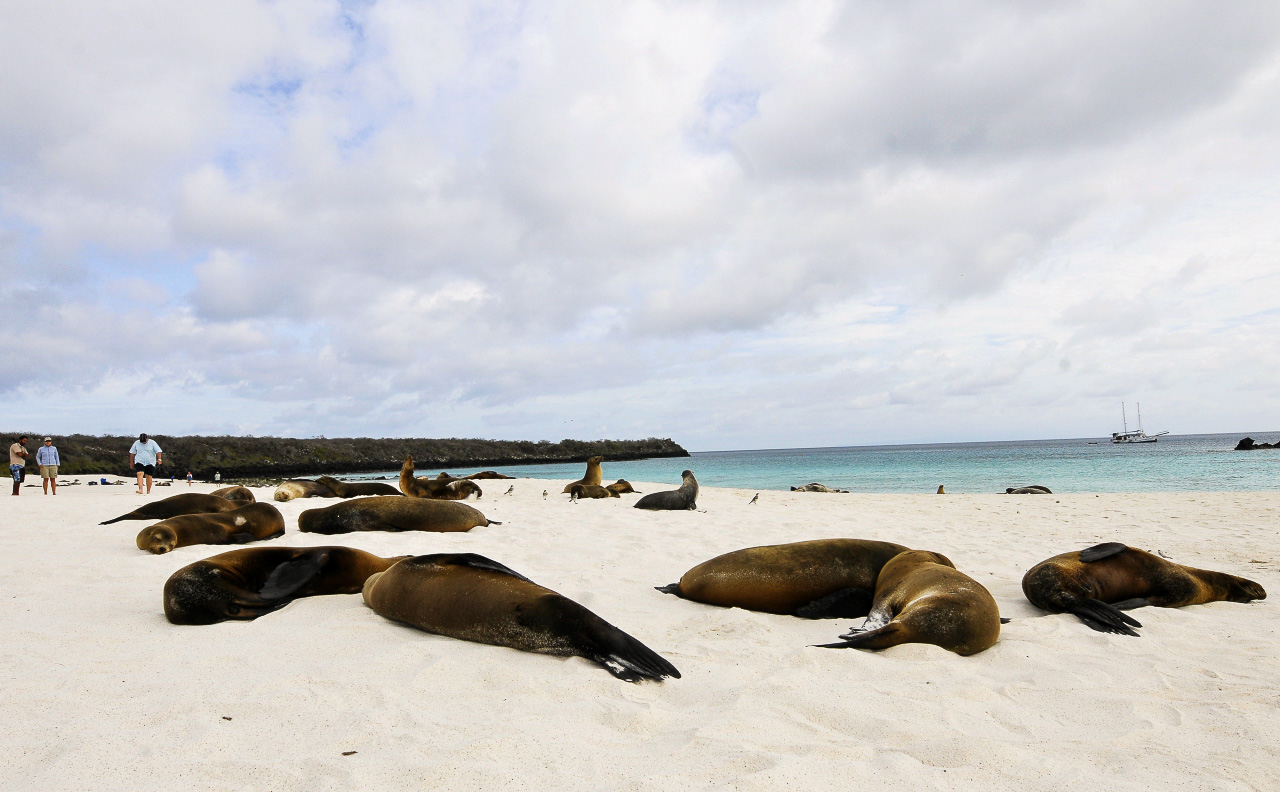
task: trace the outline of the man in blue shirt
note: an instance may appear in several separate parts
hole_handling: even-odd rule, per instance
[[[138,489],[136,494],[144,494],[143,487],[144,475],[146,486],[145,494],[150,494],[156,469],[161,463],[162,449],[143,432],[132,445],[129,452],[131,466],[137,476]]]
[[[42,446],[36,451],[36,461],[39,466],[44,490],[44,494],[48,494],[52,485],[52,494],[56,495],[58,468],[60,464],[60,458],[57,448],[53,446],[51,437],[44,437]]]

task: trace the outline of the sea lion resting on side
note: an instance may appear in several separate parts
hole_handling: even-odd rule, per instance
[[[133,511],[115,518],[101,522],[102,526],[125,520],[159,520],[181,515],[214,513],[230,511],[245,505],[216,495],[200,493],[184,493],[165,498],[161,500],[146,504]]]
[[[955,569],[950,560],[940,554],[924,551],[907,551],[897,555],[884,565],[877,579],[872,609],[862,627],[841,636],[842,643],[821,645],[825,648],[883,649],[907,643],[930,643],[961,655],[971,655],[982,651],[997,643],[1001,621],[996,602],[988,590],[976,581]]]
[[[819,483],[815,482],[797,487],[791,487],[789,491],[798,492],[840,493],[848,494],[848,490],[843,490],[836,488],[831,488]]]
[[[321,497],[337,497],[329,487],[316,481],[300,479],[282,481],[275,491],[273,497],[275,501],[283,502],[298,498]]]
[[[467,475],[461,478],[470,480],[481,479],[513,479],[514,477],[502,474],[496,471],[489,470],[485,471],[482,471]]]
[[[363,586],[365,604],[382,616],[447,637],[559,656],[580,656],[598,663],[616,677],[630,682],[681,676],[678,670],[661,656],[579,604],[532,581],[498,562],[472,553],[424,555],[400,561],[385,572],[371,575]]]
[[[210,494],[234,501],[244,504],[257,502],[251,490],[246,487],[237,485],[223,488],[214,491]]]
[[[1027,486],[1014,488],[1007,488],[1004,494],[1053,494],[1049,488],[1041,485],[1031,485]]]
[[[167,519],[142,530],[136,538],[137,548],[158,554],[167,553],[178,547],[200,544],[240,544],[274,538],[285,533],[284,517],[272,504],[254,502],[226,512],[182,515]]]
[[[196,625],[211,624],[227,620],[250,620],[279,609],[299,598],[318,595],[359,593],[366,579],[372,574],[384,571],[401,558],[382,558],[357,549],[337,546],[321,546],[307,548],[269,547],[241,549],[219,554],[183,567],[170,576],[164,587],[163,602],[166,616],[171,623]]]
[[[337,497],[344,498],[373,495],[389,495],[398,496],[403,494],[394,487],[388,484],[380,482],[343,482],[328,476],[322,476],[316,479],[316,483],[327,487]]]
[[[331,506],[303,511],[298,519],[299,531],[326,534],[348,533],[358,531],[407,531],[456,532],[467,531],[474,527],[502,524],[487,520],[481,512],[467,504],[444,500],[383,496],[373,496],[341,502]]]
[[[676,490],[658,492],[645,495],[634,504],[635,508],[654,510],[692,510],[696,508],[696,500],[698,493],[698,484],[691,470],[682,471],[683,484]]]
[[[436,479],[415,477],[413,456],[408,456],[403,463],[399,480],[400,489],[404,495],[415,498],[447,500],[462,500],[475,493],[478,499],[482,497],[483,493],[480,487],[471,480],[451,478],[444,472]]]
[[[747,548],[724,554],[697,565],[684,574],[679,582],[657,589],[686,599],[713,605],[810,618],[849,618],[866,616],[870,610],[880,570],[888,561],[909,548],[888,542],[854,539],[825,539]]]
[[[568,493],[571,487],[577,484],[599,486],[602,482],[602,466],[603,456],[593,456],[588,459],[585,475],[582,479],[571,483],[565,486],[563,492]]]
[[[1176,607],[1224,600],[1242,603],[1266,598],[1266,591],[1256,582],[1232,575],[1184,566],[1120,543],[1110,542],[1052,557],[1031,568],[1024,576],[1022,586],[1027,599],[1045,611],[1074,613],[1089,627],[1097,631],[1137,636],[1133,628],[1142,625],[1121,611],[1145,606]]]
[[[570,499],[595,499],[620,498],[619,494],[608,488],[597,485],[573,484],[569,489]]]
[[[619,479],[614,483],[605,488],[618,495],[626,493],[637,493],[629,482],[623,479]]]

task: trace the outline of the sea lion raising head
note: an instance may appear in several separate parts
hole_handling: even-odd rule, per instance
[[[654,510],[695,510],[698,491],[698,484],[691,470],[682,471],[683,484],[676,490],[658,492],[645,495],[634,504],[635,508]]]
[[[582,479],[571,483],[565,486],[563,492],[568,493],[571,487],[576,484],[591,485],[600,485],[602,481],[602,466],[603,456],[593,456],[587,460],[586,472]]]
[[[471,480],[454,478],[445,473],[434,479],[416,477],[413,456],[408,456],[403,463],[399,479],[400,489],[404,495],[415,498],[447,500],[462,500],[474,493],[479,500],[483,494],[481,488]]]

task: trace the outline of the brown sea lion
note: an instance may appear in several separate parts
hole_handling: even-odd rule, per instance
[[[286,532],[282,514],[273,505],[266,503],[252,503],[226,512],[182,515],[164,520],[140,531],[136,539],[137,548],[158,554],[167,553],[178,547],[200,544],[240,544],[274,538]]]
[[[644,496],[634,504],[634,508],[653,510],[694,510],[699,489],[696,479],[690,469],[682,472],[683,484],[676,490],[656,492]]]
[[[810,618],[849,618],[865,616],[869,613],[880,569],[891,559],[909,548],[894,543],[856,539],[825,539],[747,548],[727,553],[699,564],[684,574],[679,582],[657,589],[686,599],[713,605]]]
[[[1226,600],[1243,603],[1266,598],[1266,591],[1257,582],[1227,574],[1184,566],[1120,543],[1110,542],[1052,557],[1034,566],[1023,576],[1022,587],[1028,601],[1045,611],[1074,613],[1088,626],[1097,631],[1136,636],[1134,629],[1142,624],[1121,611],[1145,606],[1176,607]]]
[[[380,482],[343,482],[328,476],[322,476],[316,479],[316,484],[321,484],[330,489],[335,497],[344,498],[373,495],[387,495],[398,496],[402,494],[399,490],[388,484]]]
[[[976,581],[955,569],[950,560],[940,554],[926,551],[907,551],[897,555],[884,565],[877,579],[871,612],[862,626],[842,636],[842,643],[821,645],[825,648],[883,649],[907,643],[929,643],[965,656],[983,651],[996,643],[999,637],[1001,620],[996,602],[988,590]]]
[[[598,663],[616,677],[630,682],[681,676],[678,670],[661,656],[579,604],[532,581],[498,562],[473,553],[424,555],[400,561],[385,572],[371,575],[363,586],[365,604],[384,617],[452,638],[559,656],[580,656]]]
[[[214,491],[210,494],[221,497],[244,504],[253,503],[257,501],[251,490],[246,487],[237,485],[223,488]]]
[[[496,471],[488,470],[478,472],[464,476],[463,478],[471,480],[482,479],[513,479],[514,477],[502,474]]]
[[[337,497],[329,487],[316,481],[300,479],[282,481],[275,491],[273,497],[277,502],[285,502],[293,499],[315,497]]]
[[[170,576],[164,587],[163,602],[166,617],[173,624],[206,625],[228,620],[250,620],[279,609],[299,598],[319,595],[359,593],[366,579],[372,574],[384,571],[397,561],[409,557],[384,558],[356,549],[336,545],[305,548],[275,547],[248,548],[222,553],[183,567]]]
[[[619,479],[614,483],[609,485],[605,488],[616,494],[633,493],[640,494],[632,486],[629,482],[623,479]]]
[[[1049,488],[1041,485],[1032,485],[1014,488],[1007,488],[1004,494],[1053,494]]]
[[[303,511],[298,519],[299,531],[326,534],[335,534],[359,531],[400,531],[461,532],[479,526],[498,525],[502,523],[487,520],[481,512],[469,505],[446,500],[392,496],[373,496],[340,502],[331,506]]]
[[[600,485],[602,482],[602,466],[603,456],[594,456],[588,459],[585,475],[582,479],[571,483],[565,486],[563,492],[568,493],[571,487],[576,484],[591,485]]]
[[[399,483],[401,492],[407,496],[415,498],[449,500],[462,500],[474,493],[479,500],[483,495],[481,488],[471,480],[458,479],[443,473],[435,479],[414,476],[414,457],[408,456],[402,466]]]
[[[200,493],[184,493],[143,505],[133,511],[115,518],[101,522],[103,526],[125,520],[159,520],[182,515],[215,513],[229,511],[239,508],[244,504],[215,495]]]
[[[572,484],[569,491],[571,500],[582,499],[595,499],[620,498],[619,494],[610,489],[596,485]]]

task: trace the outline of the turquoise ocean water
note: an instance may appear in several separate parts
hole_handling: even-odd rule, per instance
[[[681,470],[692,469],[701,485],[764,490],[781,490],[811,482],[866,493],[932,493],[942,483],[948,493],[1000,493],[1008,486],[1043,484],[1058,492],[1248,491],[1280,489],[1280,450],[1231,451],[1239,440],[1247,434],[1259,442],[1280,440],[1280,431],[1229,434],[1166,436],[1151,444],[1116,445],[1103,438],[952,444],[786,449],[694,453],[691,457],[604,463],[605,484],[620,478],[636,481],[679,483]],[[583,475],[583,463],[508,466],[493,468],[513,477],[576,479]],[[439,472],[419,469],[419,476]],[[471,471],[459,469],[449,471],[458,475]]]

